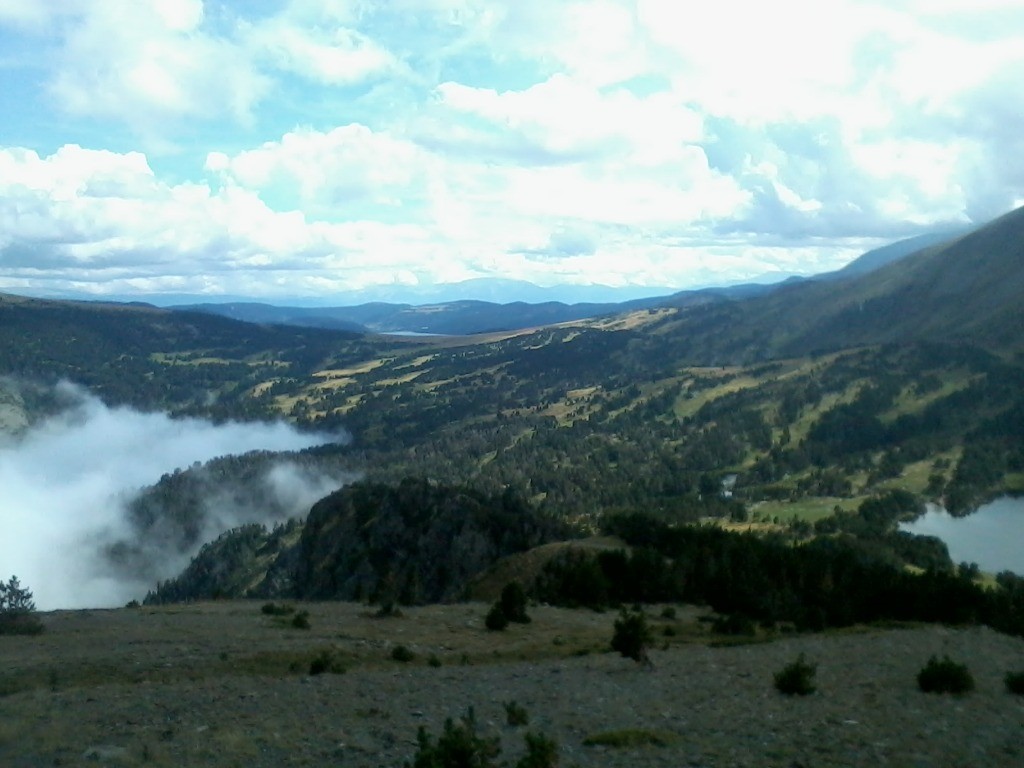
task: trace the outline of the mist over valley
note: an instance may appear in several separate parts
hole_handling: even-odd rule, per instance
[[[199,418],[171,418],[162,413],[108,406],[79,387],[60,383],[51,394],[61,409],[32,422],[10,420],[21,428],[0,435],[0,484],[4,488],[0,520],[6,533],[0,541],[0,563],[31,585],[40,609],[120,606],[132,599],[140,599],[157,581],[178,574],[201,545],[229,529],[245,523],[274,524],[305,513],[313,502],[345,482],[345,477],[309,471],[288,458],[290,453],[334,441],[336,437],[300,432],[285,423],[227,422],[218,424]],[[234,499],[230,482],[210,483],[204,498],[195,499],[199,514],[191,524],[199,528],[187,536],[168,520],[143,526],[131,509],[162,476],[186,472],[203,473],[206,461],[256,451],[272,453],[242,500]],[[112,559],[111,547],[120,551],[123,562]]]

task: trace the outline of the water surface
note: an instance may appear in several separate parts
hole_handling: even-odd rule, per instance
[[[975,513],[959,518],[951,516],[941,507],[929,505],[927,513],[913,522],[901,524],[900,529],[915,534],[936,536],[946,543],[954,563],[977,563],[983,571],[997,573],[1006,569],[1024,576],[1024,497],[1002,497],[980,507]]]

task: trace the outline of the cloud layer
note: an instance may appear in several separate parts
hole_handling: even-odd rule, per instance
[[[18,437],[0,437],[0,485],[3,494],[0,506],[0,565],[7,576],[14,572],[33,592],[40,609],[116,606],[141,596],[154,585],[150,577],[169,578],[187,564],[191,552],[147,550],[146,573],[133,580],[112,569],[102,554],[107,545],[136,538],[126,515],[126,505],[141,488],[157,482],[162,475],[218,457],[256,450],[293,451],[330,441],[325,437],[299,433],[285,424],[213,424],[195,419],[172,419],[161,413],[143,413],[124,408],[110,408],[91,397],[69,388],[65,394],[74,404],[69,410],[38,424]],[[341,485],[340,479],[310,475],[283,461],[262,479],[268,499],[288,509],[290,515],[303,515],[314,501]],[[202,542],[243,522],[272,522],[261,509],[238,510],[224,504],[212,504]]]
[[[834,268],[871,246],[933,228],[984,221],[1024,202],[1024,140],[1015,120],[1024,110],[1024,6],[1013,0],[879,3],[869,0],[755,2],[728,0],[694,9],[666,0],[589,0],[577,2],[442,0],[413,4],[293,0],[271,10],[241,2],[137,0],[129,13],[115,0],[15,1],[0,7],[0,107],[9,117],[0,129],[0,288],[105,294],[186,292],[264,296],[324,296],[374,285],[450,282],[477,277],[682,287],[747,279],[768,272],[814,272]]]

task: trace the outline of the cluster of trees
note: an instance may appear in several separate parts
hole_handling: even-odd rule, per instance
[[[640,602],[682,601],[708,605],[716,611],[769,625],[785,622],[802,629],[819,629],[883,620],[927,621],[956,624],[983,623],[1014,634],[1024,634],[1024,580],[1003,578],[1001,590],[987,591],[967,574],[948,569],[911,573],[899,562],[850,536],[822,537],[796,547],[784,538],[735,533],[708,526],[672,526],[640,513],[609,519],[607,529],[633,547],[632,551],[615,550],[592,553],[574,549],[549,563],[534,588],[537,598],[554,604],[599,607]]]
[[[566,525],[540,513],[510,490],[492,496],[469,488],[436,484],[425,479],[407,478],[396,485],[360,482],[344,487],[314,505],[303,525],[293,521],[269,531],[257,523],[234,529],[204,547],[181,576],[162,583],[146,597],[147,604],[219,597],[238,597],[363,600],[386,607],[462,599],[471,579],[501,558],[571,534]],[[513,621],[523,620],[512,594],[504,603]]]

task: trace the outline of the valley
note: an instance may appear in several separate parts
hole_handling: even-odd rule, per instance
[[[1024,465],[1024,374],[1016,284],[1024,219],[1019,211],[976,231],[848,276],[788,284],[742,296],[701,294],[615,314],[464,336],[391,336],[313,327],[249,323],[204,312],[0,297],[1,408],[9,449],[67,407],[66,380],[110,407],[155,412],[210,425],[285,423],[307,440],[302,451],[256,450],[173,468],[147,486],[125,490],[116,530],[95,552],[116,579],[157,573],[154,552],[193,560],[121,609],[41,613],[45,631],[35,638],[0,635],[0,655],[11,664],[0,678],[0,704],[26,713],[0,730],[13,765],[87,756],[113,763],[309,764],[331,759],[366,766],[411,759],[419,723],[432,728],[474,706],[513,756],[523,748],[517,734],[500,725],[498,689],[516,697],[556,736],[568,765],[653,765],[665,762],[840,765],[863,761],[920,762],[953,754],[980,764],[1012,764],[1018,756],[1019,705],[1000,688],[1001,676],[1019,667],[1024,621],[1024,578],[954,561],[943,542],[900,532],[935,501],[957,516],[1021,487]],[[939,651],[967,658],[981,682],[957,714],[913,689],[914,670]],[[802,651],[821,664],[820,717],[771,691],[771,672]],[[654,674],[607,652],[617,607],[636,604],[657,632],[648,641]],[[533,623],[502,631],[484,628],[487,604],[514,581],[527,592]],[[621,751],[585,745],[593,733],[624,728],[656,730],[668,746]],[[282,470],[318,494],[297,513],[267,490]],[[73,716],[30,751],[23,748],[26,732],[62,712]],[[259,612],[278,601],[291,606],[284,618]],[[564,698],[547,693],[551,675],[564,682]],[[293,714],[310,700],[317,714],[304,721]],[[412,653],[411,664],[388,656],[399,645]],[[315,660],[340,674],[312,674]],[[303,614],[311,629],[289,624]]]

